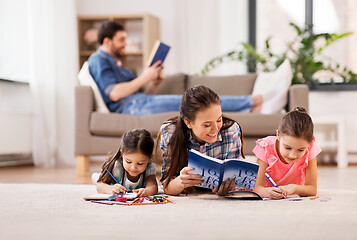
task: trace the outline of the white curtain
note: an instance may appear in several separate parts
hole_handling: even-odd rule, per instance
[[[184,68],[187,73],[193,74],[198,73],[207,62],[212,58],[227,52],[233,49],[237,49],[240,42],[248,42],[248,0],[226,0],[222,1],[218,0],[184,0],[177,2],[178,8],[180,12],[182,21],[180,22],[181,42],[183,45],[184,52],[182,55],[185,64]],[[211,72],[211,74],[218,75],[226,75],[244,73],[246,72],[246,67],[244,63],[232,62],[223,65]]]
[[[76,75],[78,71],[77,39],[76,4],[75,0],[28,0],[29,12],[29,18],[28,25],[29,29],[30,73],[30,86],[33,97],[33,156],[35,165],[48,166],[52,166],[60,164],[75,164],[74,151],[74,88],[76,81]]]

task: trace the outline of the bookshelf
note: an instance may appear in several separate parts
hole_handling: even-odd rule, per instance
[[[158,18],[149,14],[135,14],[131,15],[113,15],[91,16],[78,16],[79,63],[79,67],[81,68],[84,62],[88,59],[91,54],[95,52],[99,45],[96,40],[97,38],[97,33],[102,23],[108,20],[117,22],[123,25],[128,36],[127,39],[127,44],[125,54],[122,59],[123,65],[138,74],[142,72],[144,65],[145,65],[155,41],[160,39],[160,23]]]

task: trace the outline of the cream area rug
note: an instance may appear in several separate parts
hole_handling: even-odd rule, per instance
[[[210,195],[170,197],[176,204],[129,206],[95,204],[83,200],[83,197],[96,193],[95,185],[37,184],[0,184],[0,239],[169,239],[316,239],[357,239],[357,191],[339,191],[320,189],[318,194],[319,198],[312,200],[305,198],[301,201],[249,201],[229,200]]]

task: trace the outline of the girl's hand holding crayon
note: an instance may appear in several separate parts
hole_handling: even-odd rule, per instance
[[[268,197],[271,199],[281,199],[286,197],[286,193],[283,191],[281,187],[277,188],[279,187],[269,187],[268,189],[267,187],[268,193]]]
[[[115,184],[114,186],[113,184],[112,192],[113,194],[126,193],[127,191],[127,189],[123,186],[120,184]]]
[[[145,188],[141,188],[139,189],[134,189],[133,192],[137,193],[137,197],[145,197],[146,196],[145,193]]]
[[[291,195],[296,194],[296,188],[299,186],[295,184],[288,184],[290,185],[280,186],[280,187],[286,195]]]

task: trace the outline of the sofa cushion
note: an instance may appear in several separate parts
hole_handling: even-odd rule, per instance
[[[97,85],[94,80],[89,71],[89,65],[87,61],[83,64],[83,65],[78,75],[78,79],[80,84],[84,86],[90,86],[92,89],[94,94],[95,100],[96,111],[104,113],[109,113],[109,111],[104,101]]]
[[[276,113],[281,111],[286,105],[288,101],[288,91],[291,84],[292,78],[292,73],[291,66],[289,60],[285,60],[278,68],[276,71],[267,73],[259,73],[253,89],[253,95],[262,94],[265,99],[260,113],[267,114]]]
[[[157,114],[138,116],[130,115],[115,113],[103,114],[105,113],[92,112],[90,122],[90,130],[91,134],[99,136],[121,136],[132,129],[143,128],[147,130],[151,133],[153,137],[156,137],[162,123],[168,119],[175,116],[179,114],[178,112],[173,112]]]
[[[208,87],[213,90],[219,95],[250,95],[253,90],[255,80],[257,75],[255,74],[243,74],[245,75],[225,76],[197,76],[189,75],[188,78],[187,88],[190,88],[194,86],[201,85]]]
[[[121,136],[127,132],[137,127],[139,122],[137,116],[129,115],[114,113],[105,113],[107,114],[96,112],[92,112],[90,119],[90,130],[91,134],[95,135],[116,136]]]
[[[178,73],[176,74],[168,75],[164,80],[157,88],[154,94],[162,95],[165,94],[170,94],[181,95],[185,92],[186,80],[186,75],[182,73]]]
[[[177,116],[179,116],[179,112],[170,112],[166,113],[156,114],[140,116],[139,119],[139,126],[146,129],[147,130],[151,133],[153,137],[156,137],[162,124],[167,120],[170,118]]]

